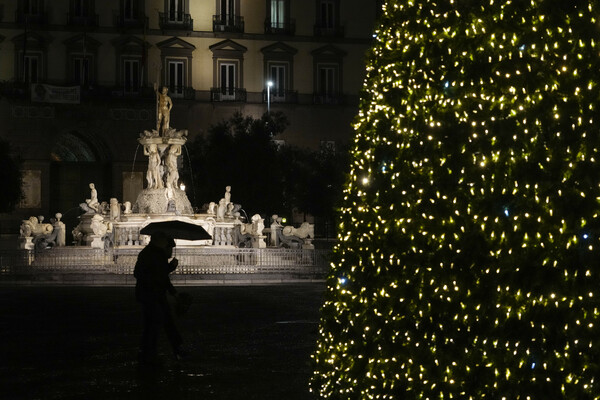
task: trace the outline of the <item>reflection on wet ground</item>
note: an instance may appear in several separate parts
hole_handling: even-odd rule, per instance
[[[314,349],[318,328],[318,320],[324,285],[316,283],[298,285],[193,287],[179,288],[195,297],[193,305],[177,322],[191,355],[189,359],[179,362],[172,357],[165,336],[161,336],[160,348],[162,365],[155,367],[140,367],[137,362],[138,344],[141,330],[139,310],[130,287],[0,287],[0,397],[4,399],[230,399],[258,400],[281,399],[312,399],[307,384],[311,372],[310,355]]]

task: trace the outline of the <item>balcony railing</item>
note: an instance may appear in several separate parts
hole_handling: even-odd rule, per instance
[[[98,14],[92,13],[88,15],[76,15],[68,12],[67,17],[67,24],[73,26],[78,26],[97,27],[99,19]]]
[[[345,26],[329,26],[321,24],[314,24],[314,36],[329,36],[340,37],[344,36],[345,32]]]
[[[269,94],[271,103],[297,103],[298,99],[298,92],[290,90],[283,90],[271,89]],[[267,91],[263,89],[263,102],[266,103],[267,101]]]
[[[181,86],[167,86],[168,88],[168,95],[171,97],[175,98],[191,100],[195,98],[195,90],[193,87]]]
[[[165,30],[184,30],[189,31],[193,30],[193,19],[191,18],[191,14],[180,12],[169,12],[165,13],[159,12],[159,23],[160,29]]]
[[[217,15],[213,15],[213,32],[233,32],[244,33],[244,17],[240,16],[225,14],[221,14]]]
[[[43,12],[38,13],[34,14],[24,13],[21,11],[17,11],[15,14],[15,19],[16,23],[20,24],[24,24],[45,25],[48,21],[48,17],[47,13]]]
[[[344,104],[345,100],[344,95],[335,93],[313,93],[313,100],[314,104],[330,104],[335,105]]]
[[[294,19],[290,19],[289,21],[279,22],[271,21],[270,19],[266,19],[264,28],[265,30],[265,34],[274,34],[291,35],[295,35],[296,24]]]
[[[234,88],[211,88],[211,101],[216,102],[225,102],[229,101],[234,102],[246,102],[247,96],[246,89]]]
[[[152,87],[147,86],[131,85],[124,85],[110,88],[110,93],[111,97],[140,98],[145,98],[149,99],[155,97],[155,93]]]
[[[127,16],[123,14],[118,11],[114,11],[113,14],[114,25],[118,28],[123,29],[134,29],[138,28],[140,29],[144,27],[144,26],[148,27],[148,16],[141,14],[137,16],[133,17]]]

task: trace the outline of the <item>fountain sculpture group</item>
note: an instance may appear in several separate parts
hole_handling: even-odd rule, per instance
[[[169,115],[172,104],[165,87],[159,92],[155,83],[157,99],[157,128],[150,131],[146,130],[139,135],[138,141],[148,159],[146,178],[147,187],[141,191],[134,205],[127,201],[121,204],[116,198],[111,198],[108,203],[99,201],[94,183],[89,184],[90,198],[79,206],[84,212],[79,218],[80,222],[72,231],[74,245],[96,248],[140,246],[147,244],[149,238],[138,231],[151,222],[178,220],[202,226],[211,236],[212,240],[194,241],[177,241],[179,246],[248,247],[257,248],[267,247],[266,233],[271,232],[268,246],[313,249],[314,226],[305,222],[300,228],[283,227],[278,216],[273,214],[271,227],[265,230],[264,219],[258,214],[253,215],[250,221],[243,221],[240,215],[241,205],[231,202],[231,186],[226,186],[224,196],[217,202],[210,202],[204,213],[195,213],[185,192],[179,185],[178,159],[187,140],[188,131],[171,128]],[[60,221],[62,215],[58,212],[50,224],[43,223],[44,217],[33,217],[23,221],[20,231],[20,248],[25,249],[35,249],[39,250],[66,245],[65,224]]]

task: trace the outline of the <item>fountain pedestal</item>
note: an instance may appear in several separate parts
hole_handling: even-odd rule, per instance
[[[156,130],[144,132],[137,141],[144,147],[144,154],[148,156],[148,168],[146,176],[147,186],[139,195],[133,208],[133,213],[148,214],[165,214],[190,215],[194,213],[191,204],[184,191],[179,188],[178,158],[181,153],[181,148],[186,142],[187,131],[177,131],[170,128],[163,137]]]
[[[33,237],[29,236],[30,237],[24,237],[20,239],[19,246],[20,249],[31,250],[32,250],[36,247],[35,246],[33,242]]]
[[[145,189],[139,194],[133,209],[134,213],[147,214],[164,214],[169,213],[185,215],[189,215],[193,214],[193,209],[189,200],[186,194],[183,190],[176,188],[163,188],[159,189]]]

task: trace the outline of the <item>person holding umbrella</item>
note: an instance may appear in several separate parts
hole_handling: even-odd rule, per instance
[[[170,281],[169,274],[177,268],[178,261],[175,257],[170,261],[175,243],[173,239],[165,233],[159,231],[152,234],[150,243],[139,253],[134,271],[134,275],[136,279],[136,299],[142,304],[143,324],[143,330],[139,358],[140,363],[147,365],[154,365],[158,364],[157,345],[159,331],[163,328],[172,347],[175,356],[178,360],[187,356],[182,348],[183,340],[175,324],[166,296],[167,292],[177,297],[177,291]]]

